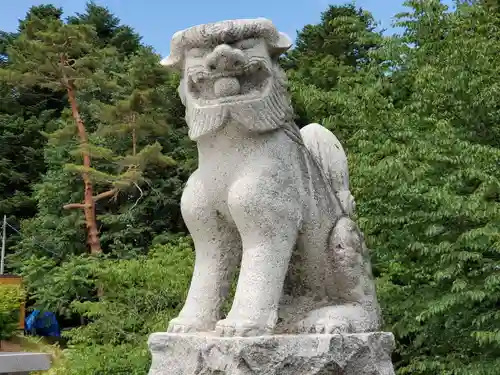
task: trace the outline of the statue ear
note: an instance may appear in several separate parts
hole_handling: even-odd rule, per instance
[[[290,49],[293,44],[293,42],[291,38],[285,33],[281,32],[279,32],[279,39],[277,47],[281,49],[282,49],[283,52],[285,52],[289,49]]]
[[[181,64],[181,60],[177,57],[170,55],[169,56],[165,58],[160,61],[160,64],[173,71],[179,71],[181,70],[180,66]]]
[[[174,33],[172,37],[170,50],[171,50],[170,55],[160,61],[160,64],[166,67],[171,70],[179,72],[182,68],[182,62],[183,58],[184,50],[181,43],[182,42],[183,30]]]
[[[281,32],[279,32],[279,37],[277,43],[274,44],[271,48],[271,55],[276,58],[278,57],[285,52],[290,49],[293,44],[293,42],[290,37],[286,34]]]

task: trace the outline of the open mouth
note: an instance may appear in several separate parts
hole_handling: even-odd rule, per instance
[[[271,72],[262,64],[253,64],[238,70],[230,71],[226,71],[218,73],[209,73],[204,70],[188,76],[187,89],[194,100],[195,100],[201,105],[207,106],[240,101],[248,101],[261,98],[265,92],[269,89],[271,82]]]

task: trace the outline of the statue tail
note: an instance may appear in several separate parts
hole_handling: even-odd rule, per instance
[[[324,174],[328,184],[332,187],[333,192],[337,195],[346,213],[350,216],[353,214],[355,207],[355,202],[349,187],[349,174],[347,158],[346,154],[341,144],[335,135],[323,126],[316,123],[311,123],[300,130],[301,136],[306,147]]]

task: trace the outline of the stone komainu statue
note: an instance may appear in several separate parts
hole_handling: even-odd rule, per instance
[[[300,130],[293,120],[293,112],[286,86],[286,78],[278,63],[278,56],[291,47],[291,40],[266,19],[227,21],[197,26],[178,32],[173,36],[170,56],[161,63],[180,72],[182,77],[178,92],[185,106],[190,138],[198,143],[199,165],[188,181],[181,199],[182,215],[194,241],[196,253],[194,272],[186,302],[178,317],[170,321],[169,332],[215,331],[221,336],[254,336],[280,332],[293,333],[358,333],[378,330],[380,321],[369,256],[361,233],[350,217],[354,209],[354,200],[350,194],[347,159],[341,144],[330,131],[318,124],[311,124]],[[240,270],[236,292],[231,309],[226,318],[221,320],[221,307],[227,296],[238,265]]]

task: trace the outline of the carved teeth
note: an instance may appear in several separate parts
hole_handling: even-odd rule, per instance
[[[259,98],[263,95],[263,91],[270,83],[270,75],[265,74],[264,76],[258,72],[263,70],[267,72],[267,68],[261,64],[252,64],[242,71],[236,72],[228,71],[211,74],[202,70],[194,72],[189,75],[187,88],[199,105],[214,105],[218,102],[222,104],[238,101],[254,100]],[[237,79],[239,83],[239,87],[238,93],[232,92],[237,90],[231,90],[223,95],[216,88],[216,82],[221,78],[226,80],[229,78]]]
[[[191,78],[193,82],[194,83],[196,84],[200,82],[203,77],[204,76],[200,73],[197,73],[193,75],[192,74]]]

